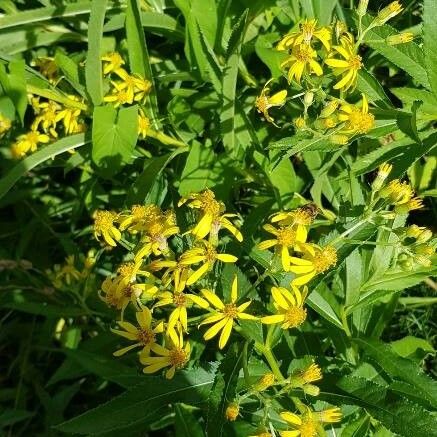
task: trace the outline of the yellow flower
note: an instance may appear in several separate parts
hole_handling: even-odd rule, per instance
[[[268,110],[273,107],[281,107],[285,103],[287,95],[287,90],[282,90],[278,92],[271,96],[269,94],[270,88],[266,85],[268,85],[272,79],[271,78],[264,86],[261,92],[260,96],[257,97],[255,103],[258,113],[262,113],[267,121],[276,125],[273,118],[269,115]]]
[[[388,185],[381,189],[380,194],[381,198],[386,198],[390,203],[396,206],[404,205],[411,201],[414,195],[413,188],[406,182],[402,182],[398,179],[390,181]]]
[[[55,129],[56,129],[58,112],[61,108],[59,104],[53,101],[49,101],[40,104],[39,107],[42,110],[32,123],[31,127],[33,131],[37,131],[41,127],[44,132],[50,134],[54,137],[57,138],[58,135]]]
[[[71,255],[66,258],[65,263],[57,274],[57,279],[61,281],[64,279],[66,285],[70,285],[74,280],[79,280],[81,277],[80,273],[77,269],[75,265],[75,259],[74,255]]]
[[[114,82],[112,92],[108,95],[103,98],[105,102],[113,103],[115,107],[126,104],[132,104],[134,96],[129,88],[123,87],[119,84]]]
[[[156,343],[156,334],[162,333],[164,330],[164,326],[163,322],[158,323],[155,327],[152,327],[152,316],[150,310],[146,307],[142,307],[142,310],[136,312],[136,318],[139,328],[130,323],[125,321],[117,321],[118,325],[124,330],[111,329],[112,332],[136,343],[118,350],[113,353],[114,356],[120,356],[133,349],[138,347],[142,347],[141,355],[145,356],[149,355],[151,350],[155,352],[160,350],[158,345]]]
[[[150,127],[150,121],[148,117],[144,114],[143,110],[139,109],[138,120],[138,134],[140,138],[145,139],[147,135],[147,133]]]
[[[291,285],[291,291],[283,287],[272,287],[271,291],[274,302],[274,306],[278,314],[262,317],[261,322],[265,324],[273,324],[282,323],[282,329],[288,329],[300,326],[306,319],[307,312],[303,307],[304,301],[307,295],[308,291],[306,286],[301,294],[300,290],[295,286]]]
[[[186,331],[188,330],[187,311],[187,307],[195,304],[204,309],[208,308],[209,306],[208,302],[204,299],[194,294],[190,293],[177,292],[173,293],[169,291],[161,292],[157,297],[159,301],[153,305],[156,307],[171,305],[177,306],[170,315],[168,319],[167,330],[173,330],[179,321],[182,327]]]
[[[379,11],[379,12],[376,18],[375,16],[374,23],[376,25],[382,25],[384,24],[392,18],[399,14],[403,9],[399,1],[394,1],[391,3],[386,7]]]
[[[270,372],[265,374],[254,384],[253,389],[258,392],[266,390],[274,384],[276,379],[274,374]]]
[[[308,203],[308,204],[290,211],[282,211],[274,214],[271,218],[271,223],[277,223],[281,226],[289,226],[295,228],[297,235],[304,241],[306,241],[307,235],[308,230],[307,229],[312,223],[317,215],[319,211],[318,207],[312,203]]]
[[[213,269],[214,265],[217,260],[227,263],[232,263],[236,262],[238,258],[232,255],[223,253],[218,253],[213,245],[203,240],[200,240],[200,246],[190,249],[183,253],[179,260],[180,265],[185,266],[189,266],[195,264],[202,263],[202,266],[192,273],[190,277],[187,280],[186,285],[191,285],[195,283],[209,271]]]
[[[141,239],[142,246],[134,257],[136,261],[140,260],[148,256],[152,253],[156,256],[167,253],[168,249],[167,239],[179,232],[179,228],[176,224],[176,218],[173,211],[162,212],[159,208],[159,213],[152,212],[151,208],[148,214],[142,222],[140,226],[141,231],[145,234]]]
[[[281,437],[315,437],[319,434],[318,429],[321,424],[326,423],[331,423],[340,422],[342,415],[340,409],[334,408],[317,412],[311,411],[308,407],[304,414],[298,415],[287,411],[280,413],[281,418],[289,424],[293,430],[283,431],[280,432]]]
[[[63,109],[59,111],[56,117],[56,121],[62,121],[64,128],[66,134],[69,135],[81,132],[83,128],[79,122],[79,118],[81,114],[81,110],[77,108],[72,108],[68,107]],[[69,99],[76,101],[81,101],[77,96],[68,95]]]
[[[309,45],[312,41],[313,37],[314,38],[318,39],[329,52],[330,48],[332,35],[332,30],[328,27],[322,27],[317,30],[317,19],[308,19],[299,24],[300,31],[291,33],[287,35],[278,43],[277,48],[279,50],[287,50],[293,46],[301,44],[305,44]]]
[[[322,68],[316,59],[317,55],[316,51],[306,44],[300,44],[293,47],[290,56],[285,61],[281,63],[281,67],[285,67],[290,66],[288,73],[288,81],[291,82],[294,78],[299,84],[304,73],[310,74],[314,72],[317,76],[321,76],[323,72]]]
[[[318,381],[322,379],[322,374],[321,369],[316,363],[312,363],[311,365],[304,370],[300,372],[299,371],[299,376],[303,381],[306,385],[307,384]]]
[[[273,234],[276,238],[263,241],[257,245],[260,250],[265,250],[275,246],[275,254],[281,257],[282,266],[285,271],[289,271],[290,261],[290,250],[300,249],[301,243],[305,243],[307,236],[307,231],[305,226],[285,226],[277,228],[269,224],[262,226],[266,231]]]
[[[103,74],[106,75],[112,72],[118,72],[125,63],[123,59],[119,53],[115,52],[111,53],[109,53],[101,58],[104,63]]]
[[[0,114],[0,138],[9,130],[10,130],[12,124],[10,119],[9,119],[1,113]]]
[[[334,86],[334,89],[342,89],[346,91],[351,88],[355,87],[358,75],[358,72],[362,66],[361,57],[356,53],[353,38],[349,33],[340,38],[340,46],[333,46],[334,51],[344,59],[335,58],[331,56],[325,60],[325,63],[332,68],[334,75],[342,77]]]
[[[235,276],[231,288],[231,302],[226,304],[215,294],[208,290],[202,290],[202,293],[206,300],[216,309],[214,313],[202,321],[199,326],[206,324],[213,324],[205,333],[203,337],[207,341],[213,338],[221,331],[219,342],[219,348],[222,349],[228,341],[234,324],[234,320],[242,319],[243,320],[257,320],[255,316],[245,313],[245,309],[251,304],[251,300],[248,301],[238,306],[236,303],[238,299],[238,283],[237,276]]]
[[[176,369],[180,369],[184,367],[188,361],[190,354],[190,344],[186,341],[185,346],[181,331],[178,335],[172,335],[167,338],[168,348],[155,344],[152,350],[157,356],[148,356],[144,354],[140,354],[140,362],[146,366],[142,371],[147,374],[154,373],[166,367],[170,367],[166,372],[166,378],[169,379],[173,378]]]
[[[183,198],[179,201],[178,206],[187,203],[188,207],[201,211],[201,216],[196,226],[190,232],[198,239],[203,239],[210,233],[210,240],[215,243],[220,229],[223,228],[227,229],[240,243],[243,239],[241,232],[227,218],[237,216],[234,214],[224,214],[225,208],[226,210],[224,203],[215,199],[215,195],[213,191],[207,189],[200,193],[192,193],[187,198]]]
[[[121,234],[118,228],[114,224],[118,216],[115,212],[103,210],[99,210],[94,212],[94,235],[97,240],[100,241],[100,237],[103,237],[104,241],[109,245],[115,247],[117,241],[121,240]]]
[[[48,135],[41,133],[37,131],[31,131],[27,133],[19,136],[16,141],[11,147],[11,153],[14,158],[20,158],[26,155],[29,151],[32,152],[36,151],[39,143],[47,143],[51,140]]]
[[[239,414],[239,410],[240,411],[238,403],[234,402],[231,402],[227,407],[225,411],[225,416],[228,421],[235,421],[237,418]]]
[[[359,107],[345,102],[340,107],[338,118],[340,121],[345,123],[344,127],[342,128],[340,132],[347,135],[361,134],[366,133],[374,126],[374,118],[373,114],[369,113],[368,102],[366,97],[363,93],[362,96],[361,108]]]
[[[149,271],[155,271],[160,270],[163,268],[167,268],[161,279],[162,283],[164,287],[168,287],[173,280],[174,293],[181,293],[185,288],[188,277],[191,275],[191,271],[189,267],[182,265],[178,262],[174,260],[154,260],[147,267]]]
[[[330,246],[323,247],[313,244],[306,244],[303,248],[304,255],[303,258],[290,257],[290,261],[291,265],[288,270],[298,275],[295,279],[293,279],[292,284],[296,286],[300,286],[308,283],[316,275],[324,272],[337,263],[337,253],[334,247]]]

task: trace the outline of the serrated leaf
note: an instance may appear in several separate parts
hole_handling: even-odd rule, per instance
[[[423,373],[420,367],[408,359],[398,356],[391,350],[390,346],[375,339],[366,338],[353,339],[365,352],[373,360],[393,379],[400,379],[412,385],[437,409],[437,383]]]
[[[144,382],[113,398],[107,402],[76,417],[60,424],[55,427],[57,430],[68,433],[101,435],[113,431],[119,431],[137,424],[147,424],[165,404],[184,402],[192,404],[198,404],[206,401],[215,376],[215,369],[207,371],[200,368],[185,371],[181,371],[171,380],[166,380],[158,376],[144,376]]]
[[[436,20],[437,12],[437,3],[433,0],[424,0],[423,5],[423,47],[425,58],[425,62],[426,70],[431,89],[436,97],[437,95],[437,71],[436,67],[437,63],[437,47],[436,43],[437,39],[437,24]]]
[[[411,111],[407,113],[399,113],[397,116],[397,124],[400,130],[411,138],[416,142],[421,143],[421,140],[418,133],[417,124],[417,112],[423,102],[418,101],[414,101],[411,107]]]

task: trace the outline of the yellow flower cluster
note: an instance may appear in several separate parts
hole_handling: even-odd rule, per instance
[[[47,100],[41,101],[40,98],[30,95],[29,100],[30,104],[34,111],[35,117],[31,125],[31,130],[24,134],[20,135],[11,147],[11,154],[16,159],[21,158],[29,153],[36,151],[40,144],[45,144],[58,137],[60,130],[66,135],[70,135],[84,131],[86,126],[82,118],[82,110],[75,107],[66,107],[52,100]],[[80,98],[70,94],[67,98],[73,102],[83,102]]]
[[[314,396],[318,396],[320,392],[319,388],[313,384],[319,382],[322,378],[322,373],[321,369],[317,364],[313,362],[309,366],[295,371],[287,378],[277,381],[273,373],[266,373],[254,384],[248,388],[245,392],[238,393],[233,401],[229,403],[225,411],[225,418],[229,421],[235,421],[240,414],[240,406],[252,397],[263,402],[266,398],[266,417],[268,417],[268,409],[273,408],[269,395],[269,389],[274,386],[276,390],[274,392],[276,398],[288,394],[290,390],[301,390],[307,395]],[[331,423],[340,422],[342,415],[339,408],[332,408],[320,411],[315,411],[298,401],[298,404],[301,414],[296,414],[289,411],[284,411],[279,414],[285,423],[283,425],[290,429],[285,430],[281,427],[277,431],[279,435],[287,437],[295,436],[310,437],[315,437],[321,428],[326,423]],[[268,428],[265,420],[259,424],[256,436],[271,436],[270,431],[272,431],[271,424]]]
[[[114,353],[120,355],[134,348],[141,347],[140,361],[144,366],[144,373],[152,373],[167,367],[166,377],[173,377],[175,370],[186,365],[190,352],[190,345],[186,338],[189,330],[191,313],[203,313],[199,326],[210,325],[203,335],[206,341],[219,335],[219,348],[223,348],[228,341],[233,329],[239,320],[257,318],[245,312],[252,301],[239,302],[237,276],[233,280],[228,299],[222,299],[216,293],[207,275],[220,263],[235,263],[238,257],[222,252],[219,233],[223,229],[229,231],[238,241],[242,241],[242,235],[230,219],[237,215],[225,213],[225,205],[216,199],[212,191],[206,190],[181,199],[179,207],[185,205],[195,212],[196,222],[187,232],[181,233],[174,210],[164,211],[155,204],[135,205],[129,210],[118,213],[111,211],[96,211],[94,215],[94,236],[107,247],[112,248],[119,244],[128,245],[127,240],[134,241],[130,260],[121,265],[115,274],[108,277],[103,281],[100,296],[107,304],[121,311],[119,326],[114,332],[134,342]],[[131,304],[136,314],[137,326],[124,320],[124,311]],[[183,252],[175,250],[174,242],[186,241]]]
[[[367,7],[360,5],[357,11],[360,21],[357,37],[349,31],[345,23],[338,21],[328,26],[318,26],[317,19],[307,19],[300,23],[297,29],[286,35],[277,43],[276,49],[285,55],[281,66],[285,71],[289,84],[302,91],[291,98],[303,96],[304,113],[293,121],[297,130],[329,139],[333,144],[346,145],[353,136],[369,132],[374,126],[374,116],[369,110],[367,97],[363,94],[361,102],[350,103],[346,99],[347,94],[355,90],[359,72],[363,68],[362,57],[358,54],[365,35],[371,29],[381,25],[402,11],[399,2],[395,1],[381,11],[366,29],[362,30],[361,19]],[[267,121],[276,125],[273,118],[269,113],[269,109],[282,106],[286,103],[288,92],[284,88],[270,96],[270,85],[273,79],[269,79],[254,103],[257,109]],[[411,42],[413,36],[409,32],[395,35],[390,35],[384,42],[391,45]],[[319,106],[312,111],[310,116],[308,110],[310,106]],[[338,91],[339,96],[332,95]]]

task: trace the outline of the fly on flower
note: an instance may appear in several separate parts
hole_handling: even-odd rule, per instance
[[[215,294],[211,291],[205,289],[201,291],[205,298],[215,309],[212,315],[209,316],[201,322],[199,326],[206,324],[214,324],[204,333],[204,339],[209,340],[215,337],[221,331],[219,342],[219,348],[223,349],[230,337],[235,320],[255,320],[258,318],[244,312],[252,302],[250,300],[237,306],[238,296],[238,281],[237,276],[235,276],[231,288],[231,299],[229,303],[225,303]]]

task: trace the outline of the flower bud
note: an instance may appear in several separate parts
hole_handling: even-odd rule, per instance
[[[339,145],[344,145],[348,144],[349,138],[347,135],[339,134],[334,134],[329,137],[329,139],[332,144]]]
[[[357,14],[362,17],[363,16],[366,14],[369,1],[370,0],[360,0],[357,10]]]
[[[402,270],[407,271],[411,271],[413,269],[414,265],[413,261],[410,259],[406,259],[408,260],[403,261],[399,264]]]
[[[374,24],[377,25],[382,25],[384,24],[392,18],[399,14],[403,9],[399,1],[394,1],[380,11],[379,12],[377,16],[374,20]]]
[[[372,190],[376,192],[380,190],[390,173],[392,169],[392,165],[390,164],[384,163],[379,167],[377,175],[375,179],[372,184]]]
[[[415,247],[414,250],[415,253],[420,255],[431,256],[434,254],[434,248],[431,246],[427,244],[420,244]]]
[[[227,407],[225,412],[225,416],[228,421],[235,421],[239,414],[239,407],[238,403],[234,402],[231,402]]]
[[[432,264],[431,260],[427,257],[423,255],[417,255],[415,259],[417,263],[418,263],[425,267],[430,267]]]
[[[254,386],[254,390],[258,391],[258,392],[266,390],[268,388],[273,385],[275,381],[275,377],[273,373],[266,373],[260,378]]]
[[[422,231],[417,238],[417,242],[420,243],[424,243],[431,239],[433,235],[432,231],[428,229],[426,229]]]
[[[339,105],[339,102],[336,100],[331,100],[331,101],[327,103],[321,111],[320,116],[320,117],[325,118],[330,116],[335,112]]]
[[[423,230],[423,228],[418,226],[414,224],[415,225],[412,225],[407,228],[405,233],[407,237],[413,238],[417,239],[422,232]]]
[[[319,387],[316,386],[311,384],[307,384],[302,387],[304,392],[305,393],[311,396],[317,396],[320,394],[320,390]]]
[[[311,106],[314,100],[314,93],[309,91],[307,91],[304,96],[303,103],[304,101],[304,106],[307,108]]]
[[[302,129],[306,127],[306,122],[304,118],[303,117],[299,117],[294,120],[294,124],[297,129]]]
[[[401,33],[393,35],[388,36],[386,39],[386,43],[391,46],[407,43],[413,41],[414,37],[413,33],[409,32],[404,32],[406,33]]]

